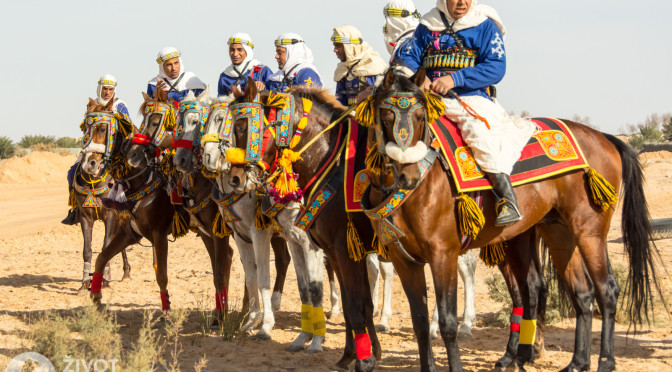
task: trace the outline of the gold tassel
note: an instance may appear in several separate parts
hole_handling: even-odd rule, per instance
[[[363,244],[355,227],[350,213],[347,213],[348,222],[347,223],[347,247],[350,258],[355,261],[359,261],[365,256],[365,252]]]
[[[246,152],[245,154],[245,149],[232,147],[228,147],[225,153],[225,161],[233,165],[238,165],[245,164],[250,163],[245,160]]]
[[[589,185],[594,203],[598,205],[603,211],[613,208],[616,204],[618,199],[614,187],[602,176],[593,168],[589,168],[587,172]]]
[[[255,217],[255,225],[256,229],[260,230],[264,230],[268,228],[269,226],[269,221],[268,217],[263,214],[261,210],[261,199],[259,198],[258,197],[257,202]]]
[[[292,163],[298,160],[302,160],[300,154],[289,149],[284,149],[281,157],[278,161],[278,166],[283,170],[275,181],[274,188],[278,190],[280,199],[288,195],[292,195],[300,190],[292,168]]]
[[[71,188],[69,194],[68,204],[72,209],[76,209],[77,207],[77,203],[76,196],[74,188]]]
[[[380,176],[384,168],[385,160],[383,156],[380,153],[376,144],[374,144],[369,151],[365,159],[366,170],[367,169],[371,175]]]
[[[265,104],[266,107],[275,107],[281,109],[281,110],[286,108],[289,106],[288,95],[279,93],[273,93],[269,95],[267,100]]]
[[[164,118],[164,128],[167,130],[172,130],[175,128],[176,122],[176,114],[173,108],[173,104],[169,104],[169,109]]]
[[[374,100],[373,96],[369,96],[366,100],[362,101],[358,106],[356,110],[356,119],[360,125],[367,127],[375,126],[375,109]]]
[[[444,115],[445,105],[442,100],[440,96],[434,93],[429,92],[425,92],[426,105],[427,124],[433,123],[440,117]]]
[[[468,236],[474,239],[476,238],[485,224],[485,219],[481,210],[473,199],[466,194],[461,194],[457,200],[457,208],[460,230],[463,236]]]
[[[184,236],[188,233],[188,226],[181,214],[175,211],[171,228],[171,231],[174,238],[178,238]]]
[[[497,265],[503,261],[505,257],[505,250],[507,246],[506,242],[501,242],[499,243],[493,244],[482,247],[480,253],[479,257],[488,267],[492,267]]]
[[[389,251],[387,247],[388,246],[383,245],[379,238],[378,238],[377,234],[374,233],[374,239],[373,237],[372,245],[374,249],[383,259],[387,260],[391,259],[389,257]]]
[[[232,234],[232,231],[226,224],[220,213],[217,213],[217,215],[212,225],[212,232],[215,237],[220,238],[224,238]]]

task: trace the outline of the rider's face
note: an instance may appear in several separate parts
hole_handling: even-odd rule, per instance
[[[464,16],[469,10],[472,4],[472,0],[446,0],[446,5],[451,17],[454,19],[458,19]]]
[[[115,87],[111,86],[103,86],[101,92],[101,97],[103,100],[107,100],[111,99],[114,94],[115,90]]]
[[[342,43],[333,43],[334,47],[334,49],[333,50],[337,57],[341,62],[345,62],[346,60],[346,56],[344,46]]]
[[[247,53],[245,49],[243,48],[242,44],[231,44],[229,47],[229,53],[231,60],[234,65],[237,65],[243,62],[243,60],[247,57]]]
[[[277,46],[276,47],[276,53],[275,58],[278,64],[278,68],[281,69],[285,66],[287,59],[287,51],[285,47]]]
[[[172,79],[174,79],[178,77],[180,72],[180,60],[177,56],[164,62],[163,64],[163,68],[166,74]]]

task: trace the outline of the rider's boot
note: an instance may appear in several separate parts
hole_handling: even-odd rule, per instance
[[[78,224],[80,220],[79,215],[79,209],[70,209],[66,218],[61,221],[61,223],[68,225],[74,225]]]
[[[522,214],[518,208],[516,198],[509,176],[504,173],[486,173],[488,178],[493,186],[493,190],[499,200],[496,207],[497,219],[496,217],[495,226],[509,226],[522,219]]]

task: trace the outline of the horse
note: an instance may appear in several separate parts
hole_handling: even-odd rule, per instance
[[[103,205],[102,200],[109,192],[109,185],[113,177],[107,172],[100,177],[94,178],[89,174],[83,171],[83,167],[91,153],[100,151],[104,153],[104,147],[101,151],[100,146],[88,146],[78,159],[78,164],[70,193],[70,206],[79,210],[78,215],[84,241],[83,254],[83,271],[82,284],[78,291],[84,291],[89,289],[91,280],[92,242],[93,224],[98,220],[102,221],[107,228],[107,221],[111,220],[111,210]],[[123,274],[122,281],[130,278],[131,267],[128,261],[126,250],[122,250],[123,264]],[[103,286],[106,287],[111,279],[110,263],[105,268],[103,279]],[[108,104],[99,109],[105,111],[111,111],[112,107]],[[88,106],[93,107],[96,102],[90,99]]]
[[[574,356],[564,371],[587,370],[590,366],[590,341],[593,296],[597,298],[603,318],[598,372],[616,368],[613,352],[614,320],[619,290],[607,256],[607,237],[615,199],[623,182],[623,215],[622,226],[625,247],[630,261],[629,284],[627,291],[630,322],[640,323],[651,302],[652,285],[657,283],[652,260],[654,253],[647,240],[650,229],[646,204],[642,186],[642,169],[635,152],[617,138],[570,121],[564,121],[574,134],[591,168],[575,170],[533,183],[518,186],[515,190],[524,219],[507,227],[494,227],[496,198],[488,193],[484,196],[483,207],[485,224],[468,248],[478,248],[507,241],[535,227],[547,245],[554,264],[569,289],[577,315]],[[444,111],[438,98],[417,88],[426,79],[424,70],[420,69],[410,80],[390,70],[386,73],[381,85],[362,107],[360,121],[375,128],[380,151],[386,168],[381,177],[374,177],[362,201],[375,209],[392,195],[400,198],[399,191],[407,192],[404,200],[388,217],[403,236],[398,241],[409,256],[429,262],[434,282],[440,316],[439,325],[449,358],[450,370],[462,370],[457,343],[456,290],[456,263],[461,247],[460,217],[456,213],[459,195],[450,178],[436,159],[437,152],[428,146],[429,124]],[[428,330],[422,267],[407,260],[396,249],[391,256],[408,298],[419,349],[422,370],[435,370]],[[520,333],[521,343],[534,340],[534,321],[528,308],[523,309]],[[430,161],[421,165],[398,145],[395,135],[402,126],[406,129],[408,148],[425,157],[420,161]],[[380,220],[371,220],[380,229]],[[406,107],[397,107],[400,101]]]
[[[235,219],[227,218],[232,227],[245,269],[247,290],[258,306],[258,292],[261,292],[263,311],[262,327],[254,337],[266,340],[270,339],[270,330],[274,327],[273,302],[270,292],[269,269],[270,258],[268,246],[274,232],[273,224],[263,222],[264,216],[257,216],[264,201],[261,196],[251,190],[234,190],[227,175],[225,171],[217,177],[217,190],[224,200],[231,200],[222,206],[222,216],[236,215]],[[277,223],[279,233],[288,243],[294,262],[302,305],[302,331],[290,345],[288,351],[304,350],[306,342],[312,341],[307,350],[310,353],[322,352],[321,345],[326,334],[326,327],[322,305],[322,282],[324,259],[322,251],[313,249],[304,231],[292,225],[298,211],[292,204],[274,212],[272,216]],[[210,128],[220,128],[229,110],[226,103],[221,100],[213,105],[213,114],[210,124]],[[250,313],[256,315],[257,307]],[[217,135],[209,137],[219,139]],[[249,197],[240,197],[249,194]]]

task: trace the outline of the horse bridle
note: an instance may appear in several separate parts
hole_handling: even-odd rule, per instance
[[[154,164],[159,155],[156,151],[164,139],[170,129],[166,127],[166,116],[174,114],[172,105],[167,103],[148,101],[145,105],[143,113],[144,117],[138,133],[134,133],[131,140],[131,144],[138,144],[146,147],[143,152],[148,165]],[[148,127],[151,116],[157,114],[161,116],[161,118],[157,127],[151,135],[144,134]]]
[[[197,101],[182,101],[179,105],[179,109],[178,120],[175,129],[174,137],[172,145],[173,149],[186,148],[192,151],[192,156],[197,159],[200,154],[200,142],[205,130],[205,126],[210,110],[210,106]],[[188,113],[197,113],[199,116],[199,123],[198,132],[193,140],[182,139],[182,136],[185,134],[184,129],[185,124],[184,121]]]

